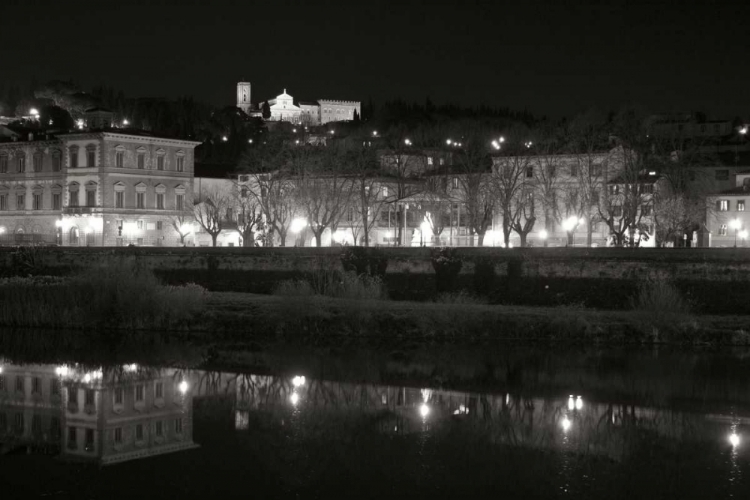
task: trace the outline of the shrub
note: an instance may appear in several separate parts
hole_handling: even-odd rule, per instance
[[[448,247],[433,249],[431,256],[432,265],[436,273],[436,286],[439,293],[449,292],[455,290],[457,277],[462,267],[462,261],[455,249]]]
[[[164,287],[150,271],[129,263],[119,262],[109,267],[90,269],[68,279],[41,277],[17,278],[0,281],[0,300],[4,304],[0,311],[0,323],[10,326],[64,327],[68,328],[99,327],[134,329],[147,328],[168,328],[186,325],[194,316],[202,311],[206,291],[198,285],[190,284],[180,287]]]
[[[354,272],[341,272],[333,270],[320,270],[309,275],[308,280],[288,280],[280,282],[273,291],[275,295],[294,297],[304,297],[316,295],[337,298],[361,300],[386,298],[385,288],[380,278],[367,275],[358,275]]]
[[[477,294],[486,295],[492,292],[495,287],[495,281],[496,275],[494,262],[492,258],[484,257],[480,257],[475,261],[474,278],[474,288]]]
[[[686,316],[690,314],[690,305],[682,296],[675,286],[665,279],[644,281],[639,288],[638,294],[633,303],[633,309],[638,311],[650,313],[658,317],[669,315],[677,315]]]
[[[359,275],[378,276],[382,278],[385,275],[388,263],[388,258],[380,251],[376,249],[370,249],[362,247],[347,247],[341,255],[342,266],[346,272],[354,272]]]
[[[457,304],[461,305],[474,304],[474,305],[487,303],[486,299],[473,295],[464,290],[452,293],[451,292],[439,294],[436,298],[434,302],[446,304]]]

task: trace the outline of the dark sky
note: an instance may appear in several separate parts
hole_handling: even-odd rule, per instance
[[[341,1],[239,1],[217,0],[201,2],[130,1],[0,0],[0,79],[22,83],[32,80],[73,79],[88,88],[101,82],[123,89],[128,96],[166,96],[191,95],[214,104],[234,103],[236,81],[243,77],[253,82],[253,101],[270,99],[285,88],[297,99],[335,98],[379,101],[399,97],[422,102],[428,96],[437,103],[505,105],[559,117],[592,106],[609,109],[628,103],[638,103],[655,111],[704,110],[721,117],[750,116],[750,69],[748,50],[750,27],[750,2],[733,0],[710,2],[701,0],[665,1],[470,1],[434,2],[361,0]]]

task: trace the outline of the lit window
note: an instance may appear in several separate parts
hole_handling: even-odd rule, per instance
[[[115,444],[121,444],[122,442],[122,428],[116,428],[114,432],[114,440]]]
[[[721,224],[719,228],[719,235],[722,236],[726,236],[727,234],[727,224]]]
[[[431,157],[427,157],[427,164],[429,165],[433,165],[433,158]]]
[[[34,154],[33,159],[33,171],[36,172],[41,172],[42,170],[42,166],[43,154],[40,152],[38,152]]]
[[[720,211],[728,211],[729,209],[729,200],[718,200],[717,203],[717,210]]]
[[[745,200],[738,200],[737,203],[737,211],[745,211]]]

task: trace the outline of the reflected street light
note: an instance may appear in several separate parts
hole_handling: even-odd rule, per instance
[[[419,411],[422,418],[426,418],[429,414],[430,413],[430,409],[428,405],[424,403],[420,406]]]
[[[740,438],[737,434],[733,432],[728,438],[731,445],[735,448],[739,446],[740,442]]]
[[[567,432],[570,428],[572,426],[572,422],[570,420],[567,416],[564,416],[561,422],[561,425],[564,432]]]
[[[730,227],[732,227],[735,231],[735,237],[734,246],[736,249],[737,245],[737,241],[738,235],[739,230],[742,225],[741,221],[739,219],[735,218],[730,223]]]

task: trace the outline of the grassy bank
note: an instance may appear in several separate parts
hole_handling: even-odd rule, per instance
[[[647,311],[606,311],[577,308],[553,308],[451,303],[397,302],[382,300],[351,300],[317,296],[272,296],[232,293],[210,293],[198,329],[212,332],[212,338],[219,340],[241,340],[269,336],[291,341],[317,342],[322,339],[343,337],[423,342],[442,341],[467,341],[487,339],[565,341],[596,343],[684,343],[698,345],[750,345],[750,316],[684,316],[660,315]]]

